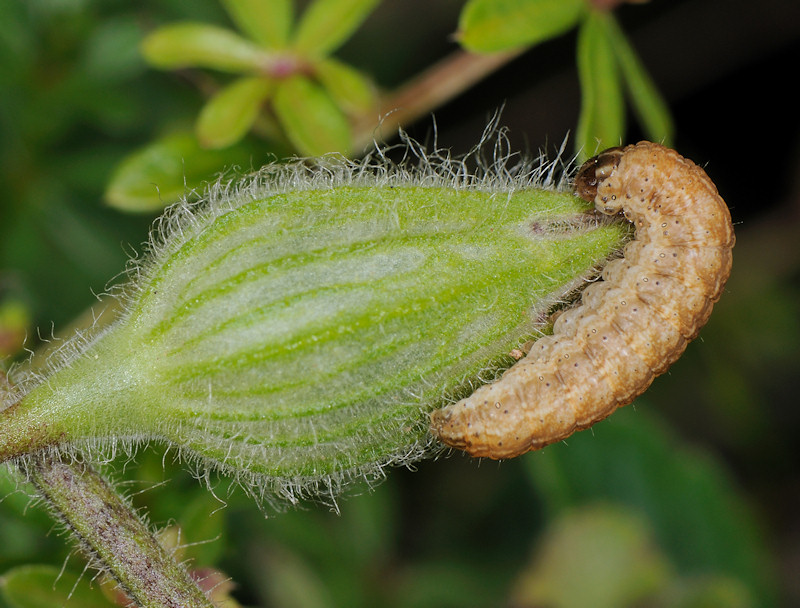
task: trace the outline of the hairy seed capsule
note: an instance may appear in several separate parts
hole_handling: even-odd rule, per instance
[[[151,253],[124,292],[124,313],[111,327],[82,343],[44,378],[12,378],[22,391],[15,405],[0,412],[0,459],[47,447],[87,449],[154,439],[165,441],[202,467],[221,469],[263,490],[264,480],[292,499],[297,493],[333,490],[344,479],[378,477],[382,465],[410,462],[431,452],[427,413],[455,394],[461,394],[510,365],[512,352],[536,334],[548,309],[590,276],[627,235],[621,226],[599,224],[586,213],[590,205],[569,193],[537,190],[535,178],[495,176],[465,182],[465,167],[446,161],[419,173],[360,165],[323,165],[310,180],[305,164],[267,168],[262,182],[248,188],[218,192],[206,206],[180,209],[165,217]]]

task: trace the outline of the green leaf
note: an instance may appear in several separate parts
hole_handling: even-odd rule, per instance
[[[648,604],[648,599],[662,590],[668,583],[671,568],[669,562],[655,543],[647,521],[634,512],[609,504],[592,504],[563,514],[551,524],[539,544],[532,564],[523,571],[515,586],[511,604],[517,606],[552,606],[562,608],[614,608]]]
[[[321,56],[331,53],[347,40],[373,10],[380,0],[313,0],[304,13],[299,23],[293,44],[294,48],[302,53]]]
[[[256,557],[269,573],[270,577],[260,577],[260,594],[267,600],[268,605],[281,607],[300,606],[304,608],[332,608],[336,605],[331,601],[329,592],[325,587],[319,573],[300,555],[290,548],[274,545],[257,548]]]
[[[46,555],[48,559],[55,561],[66,558],[68,551],[61,538],[55,538],[47,532],[52,529],[52,519],[44,508],[31,508],[30,496],[19,492],[21,479],[17,471],[12,471],[10,467],[0,468],[0,495],[6,496],[0,505],[0,541],[3,551],[0,557],[0,606],[8,608],[3,601],[2,584],[3,576],[8,568],[15,565],[36,561]]]
[[[274,89],[274,83],[262,77],[251,77],[237,80],[221,90],[205,104],[199,116],[195,129],[198,140],[202,146],[209,148],[225,148],[238,142],[250,129],[257,118],[262,106]]]
[[[248,72],[259,71],[269,60],[269,55],[260,47],[231,31],[217,26],[199,23],[180,23],[163,27],[148,35],[142,42],[142,52],[146,60],[155,67],[162,69],[175,69],[189,67],[205,67],[230,72]]]
[[[582,283],[623,239],[628,230],[620,225],[588,225],[580,220],[591,205],[569,194],[523,187],[474,189],[422,186],[356,172],[363,184],[332,186],[330,178],[346,168],[334,164],[318,169],[318,179],[308,183],[309,166],[299,161],[295,166],[276,166],[263,176],[264,191],[236,190],[192,217],[163,222],[172,228],[141,271],[118,323],[87,345],[85,352],[28,393],[0,425],[0,445],[6,454],[61,442],[83,444],[111,438],[158,438],[245,482],[262,483],[260,496],[271,490],[295,500],[305,492],[335,491],[343,481],[370,479],[385,465],[422,457],[428,446],[429,411],[513,362],[508,353],[534,335],[537,319],[571,286]]]
[[[303,76],[298,75],[279,82],[273,101],[274,110],[288,138],[302,155],[319,156],[332,152],[346,153],[350,151],[352,140],[351,128],[345,116],[326,91]]]
[[[364,114],[377,109],[377,99],[374,86],[371,81],[366,75],[350,66],[332,58],[325,58],[315,63],[315,75],[341,109],[348,113],[355,115]]]
[[[3,597],[11,608],[52,608],[56,607],[73,608],[112,608],[113,606],[103,595],[98,585],[92,586],[91,577],[85,575],[77,575],[67,571],[62,572],[61,568],[45,565],[27,565],[14,568],[0,576],[0,587]]]
[[[183,197],[186,193],[201,186],[203,182],[213,180],[215,176],[233,165],[250,163],[250,155],[245,148],[237,148],[220,152],[201,148],[193,133],[179,132],[160,139],[135,152],[122,161],[112,175],[105,193],[106,202],[113,207],[130,212],[148,212],[161,209]]]
[[[474,548],[467,546],[459,556],[457,547],[448,547],[448,550],[435,558],[417,559],[405,566],[403,576],[397,581],[394,596],[400,598],[399,605],[404,608],[448,608],[510,605],[501,600],[507,593],[506,584],[509,575],[505,572],[499,572],[508,560],[500,564],[492,564],[492,568],[483,567],[489,560],[479,563],[473,553]],[[494,554],[500,553],[494,546]]]
[[[756,600],[747,588],[741,581],[732,577],[700,575],[689,579],[680,580],[655,600],[654,605],[665,606],[672,608],[755,608],[766,604]]]
[[[463,47],[473,52],[486,53],[510,50],[533,45],[556,36],[575,26],[586,9],[586,0],[469,0],[462,11],[459,22],[458,38]]]
[[[183,547],[182,559],[190,559],[196,567],[205,567],[217,563],[226,549],[226,534],[225,519],[220,510],[219,502],[209,491],[198,495],[187,503],[184,499],[180,512],[173,514],[180,526],[181,533],[180,542]]]
[[[110,82],[116,83],[139,73],[145,68],[139,49],[142,37],[142,23],[134,15],[115,18],[107,18],[97,24],[91,35],[85,42],[82,69],[91,80],[102,81],[104,87],[109,87]]]
[[[272,49],[282,49],[287,45],[293,21],[293,0],[222,0],[223,5],[238,28],[264,47]]]
[[[577,130],[576,142],[580,160],[586,159],[598,151],[610,147],[620,145],[624,135],[625,110],[624,101],[616,57],[609,33],[610,15],[593,11],[580,26],[578,40],[577,59],[582,101]]]
[[[608,25],[607,32],[629,93],[632,104],[643,126],[648,139],[659,142],[671,147],[674,133],[674,126],[668,106],[655,85],[623,32],[612,15],[607,20]]]
[[[758,606],[776,606],[773,564],[758,525],[742,497],[738,496],[727,472],[706,454],[681,444],[653,414],[649,404],[639,400],[636,407],[623,408],[608,419],[593,426],[591,432],[575,433],[568,443],[555,444],[524,460],[530,472],[530,479],[545,505],[553,512],[598,501],[611,501],[624,504],[646,516],[655,533],[656,540],[681,576],[702,574],[726,576],[744,583],[752,598],[759,598]]]

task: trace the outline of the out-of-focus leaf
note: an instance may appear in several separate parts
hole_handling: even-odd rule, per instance
[[[146,60],[155,67],[163,69],[174,69],[188,67],[203,67],[232,72],[257,71],[268,59],[266,52],[252,42],[227,29],[208,24],[187,22],[162,27],[149,35],[142,42],[142,52]]]
[[[625,504],[643,513],[651,523],[658,542],[679,574],[690,576],[699,574],[730,577],[744,584],[752,596],[760,599],[760,605],[765,608],[776,605],[775,584],[771,560],[753,519],[741,498],[737,496],[724,471],[704,454],[683,447],[648,415],[646,403],[639,399],[637,408],[624,408],[588,432],[575,433],[566,443],[556,444],[525,458],[524,462],[531,472],[530,478],[545,503],[553,512],[591,502],[608,501]]]
[[[41,216],[40,228],[55,251],[73,266],[80,269],[89,276],[96,272],[106,275],[118,271],[121,253],[119,243],[115,236],[107,231],[101,219],[82,209],[72,202],[48,206],[46,215]]]
[[[532,564],[523,572],[516,584],[512,597],[512,605],[522,607],[582,608],[589,605],[595,608],[615,608],[637,605],[656,593],[667,584],[670,572],[668,561],[653,542],[651,530],[642,518],[620,507],[609,505],[594,505],[567,513],[554,522],[539,545]]]
[[[35,324],[50,326],[51,319],[58,328],[85,308],[91,298],[88,285],[102,291],[110,276],[116,275],[125,263],[127,255],[121,243],[140,242],[147,229],[144,218],[124,218],[110,209],[96,208],[105,179],[98,178],[91,190],[70,189],[69,181],[60,177],[67,168],[59,166],[47,172],[36,172],[37,179],[29,182],[16,200],[17,209],[12,209],[0,219],[0,257],[5,268],[13,268],[20,278],[24,296],[30,302]],[[119,156],[116,147],[110,153],[111,160]],[[100,148],[94,154],[100,154],[108,149]],[[114,166],[112,160],[104,166]],[[41,335],[50,334],[46,328]],[[50,154],[48,162],[55,158]]]
[[[359,71],[346,64],[332,58],[326,58],[319,61],[315,66],[317,78],[340,107],[346,112],[353,114],[365,113],[376,108],[377,102],[374,88],[369,78]]]
[[[717,576],[701,576],[693,579],[677,581],[658,598],[654,605],[670,608],[754,608],[760,605],[742,582],[731,577]]]
[[[337,537],[336,541],[339,546],[349,546],[353,557],[353,562],[360,569],[367,569],[376,564],[389,561],[392,557],[390,553],[397,527],[396,514],[397,496],[389,488],[381,488],[386,491],[376,492],[375,495],[361,496],[348,500],[348,509],[341,511],[341,525],[336,525],[333,530]],[[355,544],[347,542],[353,538],[358,538],[359,542]]]
[[[96,81],[103,80],[106,86],[112,82],[119,81],[132,76],[143,70],[145,66],[138,48],[142,38],[142,27],[138,20],[132,17],[125,18],[109,19],[100,22],[86,43],[83,64],[83,69],[88,76]]]
[[[0,589],[3,597],[12,608],[109,608],[113,606],[104,596],[98,587],[92,587],[90,576],[80,576],[67,572],[61,572],[60,568],[43,565],[28,565],[15,568],[0,576]]]
[[[141,100],[131,95],[129,91],[110,86],[100,94],[93,93],[73,102],[73,107],[80,108],[88,115],[92,115],[98,126],[114,132],[131,128],[142,118]]]
[[[533,45],[558,35],[576,25],[579,18],[586,8],[586,0],[470,0],[465,6],[460,16],[458,38],[463,47],[471,51],[485,53],[508,50]]]
[[[314,0],[308,7],[302,16],[295,37],[293,46],[299,51],[313,55],[325,55],[335,50],[351,36],[371,12],[380,0]]]
[[[185,547],[185,558],[191,559],[195,567],[206,567],[216,563],[226,549],[225,538],[225,519],[219,502],[211,493],[207,492],[195,496],[176,517],[181,529],[181,536],[180,541]]]
[[[344,115],[326,91],[303,76],[297,75],[279,83],[273,102],[275,111],[288,138],[301,154],[316,156],[331,152],[347,153],[351,146],[351,129]]]
[[[293,18],[293,0],[222,0],[223,5],[239,29],[264,47],[276,49],[285,47],[289,39]]]
[[[132,212],[147,212],[160,209],[178,200],[189,191],[202,185],[203,181],[209,181],[230,166],[240,163],[249,163],[249,156],[245,149],[228,149],[223,152],[201,149],[193,133],[181,132],[160,139],[135,152],[124,160],[116,169],[106,190],[105,197],[108,204],[119,209]]]
[[[273,83],[261,77],[240,78],[221,90],[206,103],[198,118],[196,126],[196,135],[201,145],[208,148],[224,148],[237,142],[247,133],[256,119],[263,104],[273,90]]]
[[[506,594],[507,576],[498,569],[487,570],[476,565],[469,555],[461,560],[453,557],[452,548],[449,559],[430,560],[424,561],[416,560],[402,568],[402,575],[396,583],[397,587],[392,596],[399,608],[457,608],[477,606],[500,606],[505,605],[497,599]]]
[[[20,491],[20,482],[16,473],[7,468],[1,468],[0,473],[0,496],[4,497],[0,505],[0,545],[3,549],[0,555],[0,580],[8,567],[29,561],[37,561],[46,555],[50,559],[60,560],[69,551],[61,538],[46,535],[52,528],[52,520],[43,507],[31,507],[31,498],[25,491]],[[2,601],[2,594],[0,591],[0,606],[6,606]]]
[[[0,365],[4,358],[16,355],[22,348],[31,326],[31,317],[29,309],[21,300],[13,298],[0,298]]]
[[[620,144],[624,133],[624,100],[615,53],[608,33],[610,16],[602,13],[594,12],[588,15],[579,30],[577,53],[578,70],[581,87],[582,104],[577,130],[576,143],[581,161],[593,155],[596,151]]]
[[[661,142],[671,147],[674,133],[674,126],[667,104],[663,98],[636,54],[624,33],[611,15],[607,17],[607,33],[629,92],[632,104],[644,128],[645,133],[650,140]]]
[[[21,68],[28,68],[32,58],[36,57],[34,50],[37,42],[35,34],[35,29],[32,25],[33,17],[23,4],[4,2],[0,4],[0,18],[3,24],[2,35],[0,35],[0,56],[4,61],[0,65],[0,82],[7,71],[16,71]]]
[[[277,545],[270,545],[265,547],[254,548],[255,554],[251,556],[253,562],[270,573],[269,577],[256,577],[260,582],[259,594],[267,605],[279,608],[333,608],[334,605],[327,590],[317,574],[308,562],[288,548]]]

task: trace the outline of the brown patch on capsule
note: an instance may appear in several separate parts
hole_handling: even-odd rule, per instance
[[[593,202],[601,213],[614,214],[620,211],[635,227],[635,238],[624,248],[624,257],[607,263],[601,280],[591,284],[583,291],[580,305],[563,312],[554,322],[553,335],[536,340],[525,357],[516,362],[499,380],[476,390],[470,397],[431,413],[431,432],[444,443],[478,457],[510,458],[566,438],[576,430],[587,428],[643,393],[653,380],[674,362],[708,319],[730,273],[735,238],[728,208],[703,170],[674,151],[654,143],[642,142],[622,148],[611,148],[586,162],[575,177],[576,194]]]

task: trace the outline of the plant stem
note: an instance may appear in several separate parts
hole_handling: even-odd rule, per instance
[[[457,51],[434,65],[383,98],[379,113],[383,117],[378,130],[388,134],[394,134],[398,128],[413,121],[456,97],[464,91],[512,60],[526,49],[490,54],[477,54],[464,51]],[[359,149],[369,144],[375,136],[376,128],[373,115],[365,116],[354,128],[354,149]]]
[[[92,467],[85,463],[74,461],[68,463],[50,455],[33,457],[24,461],[22,468],[50,506],[72,531],[88,554],[102,564],[117,581],[130,598],[141,608],[213,608],[213,604],[190,577],[188,573],[155,538],[134,511]]]

